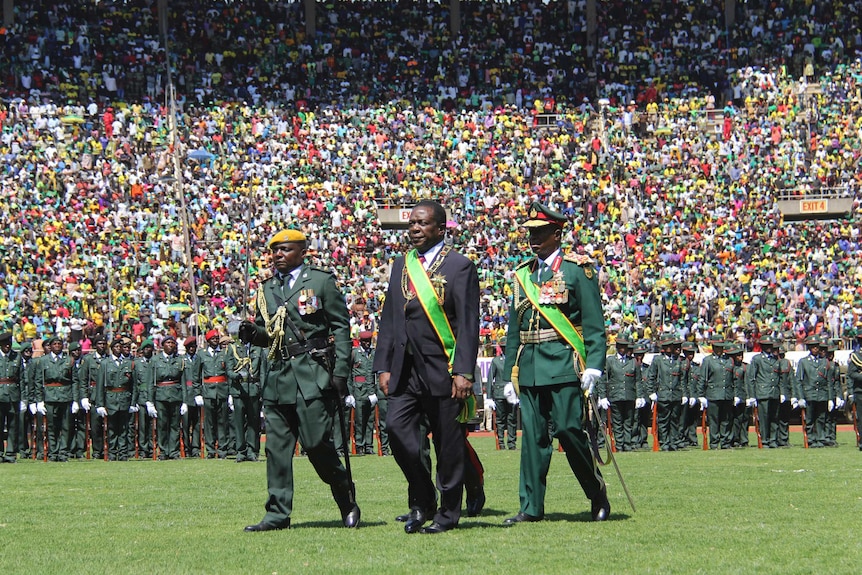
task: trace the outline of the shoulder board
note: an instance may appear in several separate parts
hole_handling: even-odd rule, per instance
[[[579,254],[570,252],[564,255],[564,260],[569,261],[581,266],[594,263],[594,260],[590,256],[583,254]]]
[[[310,270],[324,273],[328,275],[332,275],[333,272],[329,269],[317,266],[308,266],[306,267]]]
[[[523,262],[516,267],[516,269],[520,269],[521,268],[532,264],[535,260],[536,259],[530,259],[524,262]]]

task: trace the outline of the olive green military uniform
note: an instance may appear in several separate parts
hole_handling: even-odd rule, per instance
[[[182,426],[181,437],[185,450],[185,457],[200,458],[202,446],[201,437],[202,429],[201,418],[204,408],[195,402],[196,397],[202,398],[199,361],[200,353],[196,348],[194,354],[186,353],[183,357],[185,367],[185,394],[188,410],[181,418]]]
[[[834,358],[834,353],[838,348],[837,343],[833,342],[823,343],[828,346],[826,353],[826,358],[829,363],[828,376],[832,381],[831,386],[836,395],[833,407],[827,414],[826,433],[826,445],[830,447],[837,447],[837,425],[844,403],[845,391],[843,388],[839,365]]]
[[[99,372],[102,361],[110,354],[103,355],[94,349],[82,357],[77,367],[75,380],[76,384],[76,391],[75,400],[79,402],[86,397],[92,407],[86,411],[82,409],[79,413],[75,442],[81,444],[86,451],[86,422],[83,418],[89,418],[89,435],[92,457],[96,459],[102,459],[104,455],[104,449],[106,442],[101,418],[95,412],[96,402],[95,398]]]
[[[29,341],[21,345],[22,367],[22,399],[28,404],[27,408],[19,414],[20,429],[19,440],[19,454],[24,458],[34,457],[39,459],[43,459],[43,450],[44,440],[41,422],[41,416],[35,413],[36,405],[34,383],[35,385],[35,369],[38,362],[32,357],[32,345]]]
[[[697,346],[692,342],[683,342],[682,369],[682,379],[688,402],[683,408],[684,413],[682,434],[684,446],[693,447],[698,446],[697,428],[701,420],[701,409],[696,399],[697,389],[697,380],[700,364],[695,362],[694,357],[685,356],[686,352],[693,353],[697,351]]]
[[[231,344],[225,351],[228,377],[230,381],[230,393],[234,407],[233,418],[236,440],[236,462],[255,461],[259,458],[261,429],[260,422],[261,400],[260,395],[262,378],[266,376],[266,352],[259,347],[242,344]]]
[[[793,372],[793,367],[790,361],[784,357],[784,351],[777,352],[779,357],[778,363],[781,377],[786,379],[789,390],[784,400],[780,402],[778,413],[778,425],[777,438],[778,447],[789,447],[789,430],[791,414],[794,408],[792,400],[793,398],[795,376]]]
[[[228,448],[228,439],[229,413],[227,401],[229,390],[227,367],[227,357],[223,351],[209,346],[198,352],[197,367],[199,371],[198,379],[201,383],[201,394],[204,399],[204,440],[207,458],[225,458],[230,454]]]
[[[805,415],[809,447],[814,448],[825,447],[827,443],[827,434],[826,430],[828,407],[829,402],[833,401],[837,395],[830,372],[830,363],[828,359],[811,354],[800,359],[797,365],[796,378],[796,396],[806,402]]]
[[[778,435],[779,423],[778,414],[782,396],[786,398],[791,393],[789,374],[782,372],[779,356],[774,351],[757,353],[752,359],[746,371],[746,382],[747,398],[755,399],[758,412],[758,420],[760,427],[761,444],[767,448],[775,448],[779,446]]]
[[[22,382],[26,384],[24,377],[24,367],[20,353],[10,349],[8,354],[0,350],[0,449],[0,462],[15,462],[17,458],[20,428],[19,416],[22,398],[26,396],[26,393],[22,395]],[[6,430],[5,442],[3,441],[2,432]]]
[[[677,353],[666,348],[667,351],[653,357],[648,374],[646,394],[651,399],[655,397],[657,411],[656,416],[658,431],[659,443],[662,451],[674,451],[685,447],[681,431],[683,416],[682,398],[687,397],[682,380],[682,363]]]
[[[747,447],[749,444],[749,424],[751,420],[753,412],[753,408],[747,405],[745,400],[746,396],[745,375],[748,367],[743,363],[743,352],[741,346],[735,345],[731,354],[731,358],[734,363],[734,369],[735,387],[737,394],[734,399],[733,442],[734,447]]]
[[[534,517],[543,517],[547,474],[554,449],[549,426],[553,424],[554,434],[565,451],[568,462],[588,499],[595,500],[604,497],[604,481],[589,447],[587,435],[584,429],[585,399],[580,387],[580,369],[576,367],[578,359],[573,348],[557,334],[552,326],[527,299],[522,286],[515,282],[515,298],[509,312],[510,321],[507,336],[507,353],[503,376],[504,380],[513,380],[512,370],[517,365],[522,421],[522,437],[519,496],[521,513]],[[591,261],[575,256],[565,256],[559,264],[566,296],[566,302],[554,304],[583,335],[586,357],[581,358],[585,367],[601,371],[605,368],[606,342],[603,312],[596,274]],[[538,257],[522,264],[530,269],[529,280],[538,286],[551,282],[555,275],[552,269],[540,270]]]
[[[847,369],[848,402],[852,402],[855,407],[854,411],[856,418],[855,424],[858,430],[859,423],[858,420],[859,416],[857,398],[862,399],[862,350],[857,350],[851,354],[848,360]],[[862,440],[856,446],[862,451]],[[861,337],[857,334],[857,338]]]
[[[289,274],[276,274],[261,286],[257,298],[256,333],[252,343],[270,349],[268,370],[262,386],[262,397],[266,422],[266,447],[268,496],[263,524],[283,527],[289,525],[293,500],[293,458],[297,441],[301,442],[310,461],[321,480],[330,486],[334,498],[343,514],[353,507],[351,488],[345,468],[338,456],[333,441],[333,424],[339,399],[331,384],[331,376],[342,378],[346,382],[350,372],[350,353],[352,345],[349,332],[349,315],[344,298],[331,272],[302,264],[292,287]],[[295,333],[284,321],[278,325],[280,311],[287,314],[299,333]],[[281,342],[272,338],[277,328],[283,328],[284,338]]]
[[[707,402],[707,417],[709,428],[709,449],[728,449],[733,447],[733,409],[734,397],[740,397],[741,392],[737,388],[737,381],[734,374],[734,367],[732,359],[724,353],[723,349],[705,357],[702,363],[698,377],[698,398],[705,398]]]
[[[158,438],[159,459],[180,459],[179,438],[181,422],[181,406],[186,403],[184,364],[183,358],[177,354],[167,356],[164,351],[156,352],[150,362],[152,377],[147,396],[149,401],[154,404],[157,411],[156,423]]]
[[[139,356],[133,360],[133,371],[135,395],[134,402],[140,409],[133,415],[135,431],[137,435],[137,457],[147,459],[151,458],[154,447],[152,440],[153,421],[146,409],[141,407],[149,400],[149,394],[153,379],[151,368],[152,357]]]
[[[351,356],[351,372],[348,384],[351,393],[354,397],[356,402],[354,424],[354,436],[357,454],[374,454],[374,447],[375,406],[368,398],[373,395],[378,399],[377,391],[376,376],[372,368],[375,351],[371,348],[367,349],[361,345],[352,349]]]
[[[71,406],[74,400],[73,377],[74,363],[68,354],[62,353],[58,355],[50,352],[39,358],[35,373],[35,397],[37,404],[43,402],[46,410],[48,450],[48,461],[66,461],[69,456],[71,421]]]
[[[636,423],[632,440],[635,449],[648,449],[648,428],[651,427],[652,415],[651,405],[647,402],[645,405],[636,409]],[[645,362],[645,355],[650,348],[650,344],[646,340],[636,344],[633,353],[636,363],[639,367],[639,371],[640,375],[637,382],[638,398],[646,398],[647,395],[646,390],[648,386],[648,379],[650,364]]]
[[[130,417],[130,410],[135,404],[133,400],[137,394],[135,386],[134,364],[130,358],[111,355],[102,361],[99,370],[97,386],[95,394],[95,406],[105,408],[107,412],[107,440],[110,460],[127,460],[130,452],[129,437],[128,433]]]
[[[517,421],[518,405],[509,403],[506,398],[504,391],[506,384],[510,382],[503,377],[505,366],[506,355],[505,351],[492,359],[489,368],[486,386],[485,394],[495,402],[495,411],[497,443],[501,449],[506,448],[514,451],[517,447]],[[509,347],[507,341],[505,347]]]
[[[637,398],[638,382],[642,377],[640,365],[630,353],[622,354],[618,353],[607,357],[603,375],[596,387],[596,395],[601,399],[605,399],[610,403],[611,423],[611,431],[613,435],[615,446],[618,451],[632,451],[639,446],[635,443],[637,420],[637,411],[634,404]]]

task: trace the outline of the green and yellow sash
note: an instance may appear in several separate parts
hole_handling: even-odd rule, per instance
[[[450,374],[452,374],[456,342],[455,336],[438,296],[424,267],[417,257],[417,252],[414,248],[405,256],[405,268],[416,293],[417,298],[424,310],[444,349]]]
[[[539,289],[530,278],[529,266],[524,265],[516,270],[515,275],[527,298],[545,319],[575,351],[578,356],[577,360],[581,371],[585,368],[586,351],[583,336],[565,315],[559,309],[556,304],[539,304]]]

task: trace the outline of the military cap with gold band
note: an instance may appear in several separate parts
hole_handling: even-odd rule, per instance
[[[562,227],[568,219],[562,214],[552,210],[539,202],[533,202],[528,213],[528,219],[522,225],[528,228],[535,228],[553,224]]]
[[[303,232],[293,229],[286,229],[278,232],[271,237],[267,245],[271,248],[276,244],[288,242],[305,242],[307,238]]]

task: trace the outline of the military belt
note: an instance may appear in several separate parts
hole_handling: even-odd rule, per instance
[[[180,382],[176,380],[166,380],[157,383],[156,386],[161,387],[173,386],[179,384]]]
[[[223,383],[227,382],[227,377],[223,375],[216,376],[204,377],[203,383],[208,384],[216,384]]]
[[[131,391],[127,388],[123,387],[115,387],[113,388],[107,388],[107,390],[106,391],[114,393],[119,393]]]
[[[329,347],[329,342],[327,338],[313,338],[301,343],[295,343],[286,345],[284,351],[285,356],[290,359],[308,353],[316,351],[326,351]]]
[[[18,384],[18,380],[11,378],[0,378],[0,385]]]
[[[68,386],[72,384],[70,383],[56,382],[49,382],[44,384],[45,387],[59,387]]]
[[[544,329],[526,331],[520,331],[520,344],[537,344],[546,342],[559,341],[563,339],[556,330],[552,328]]]
[[[94,387],[93,388],[97,386],[97,382],[95,381],[90,381],[89,384],[90,387]]]

